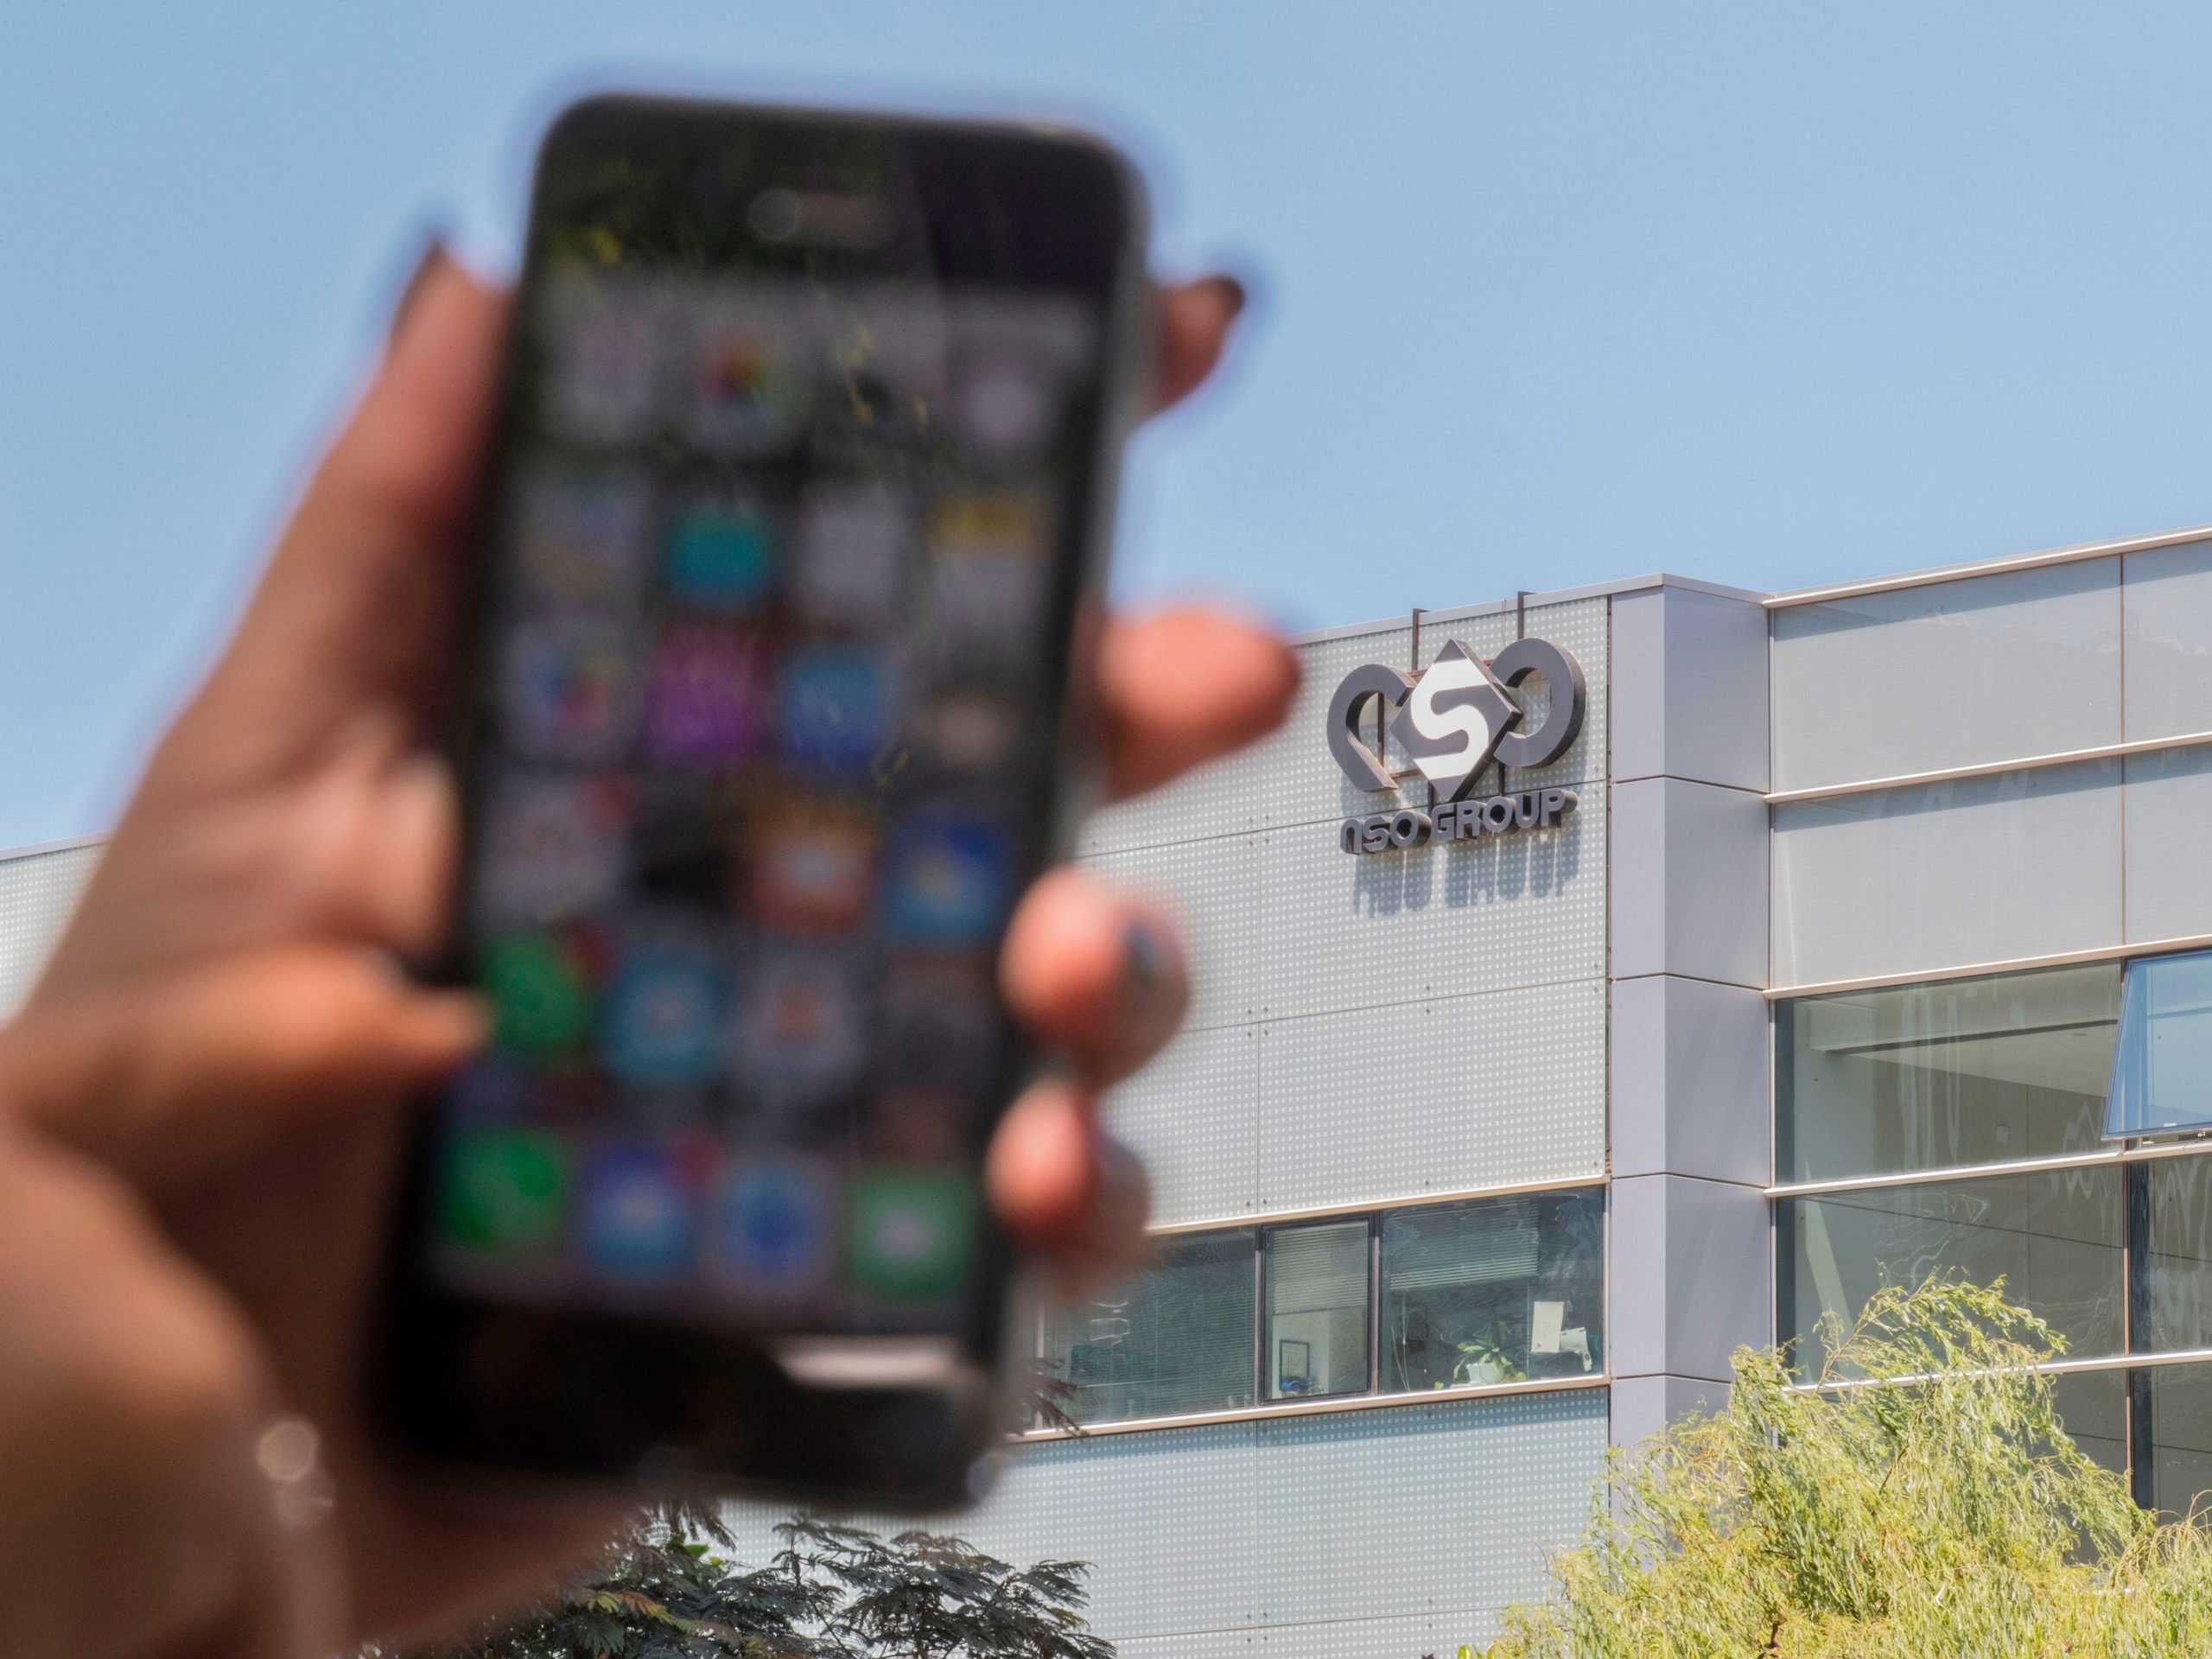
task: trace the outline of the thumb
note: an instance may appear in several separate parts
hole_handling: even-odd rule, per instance
[[[110,992],[86,993],[39,1006],[0,1033],[0,1109],[149,1188],[200,1173],[305,1125],[385,1104],[458,1065],[483,1039],[483,1019],[475,1000],[463,993],[428,991],[404,982],[381,956],[351,947],[301,944],[257,950]]]

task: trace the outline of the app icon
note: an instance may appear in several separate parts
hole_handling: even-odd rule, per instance
[[[645,1086],[703,1084],[721,1075],[724,1065],[724,1035],[728,976],[718,956],[704,945],[671,938],[635,943],[622,954],[607,986],[601,1014],[600,1046],[607,1068],[624,1081]]]
[[[625,835],[630,815],[631,789],[626,779],[613,775],[511,774],[497,779],[487,793],[483,843],[477,862],[477,910],[482,926],[497,928],[560,919],[609,904],[618,894],[624,874]]]
[[[654,656],[647,695],[645,750],[653,760],[676,764],[730,765],[746,758],[756,747],[764,719],[764,679],[760,650],[753,641],[714,626],[681,624],[666,631]]]
[[[741,1089],[771,1104],[804,1105],[833,1097],[855,1082],[864,1058],[866,1038],[862,1013],[849,967],[833,958],[818,955],[777,953],[766,956],[741,981],[734,1029],[734,1079]]]
[[[578,1197],[577,1241],[582,1259],[593,1272],[614,1279],[664,1279],[683,1274],[693,1262],[696,1233],[696,1198],[693,1185],[681,1157],[674,1149],[646,1141],[604,1146],[585,1165]]]
[[[438,1205],[439,1230],[448,1244],[470,1252],[512,1259],[545,1258],[560,1245],[572,1183],[572,1156],[563,1137],[539,1130],[486,1128],[465,1129],[454,1134],[446,1147]]]
[[[501,677],[504,710],[516,748],[534,757],[590,763],[620,760],[629,741],[636,718],[635,645],[629,630],[609,617],[568,615],[527,620],[516,627],[506,641]]]
[[[813,1291],[824,1284],[835,1263],[834,1190],[825,1173],[810,1162],[785,1157],[760,1157],[739,1163],[722,1186],[715,1222],[716,1264],[721,1274],[746,1293],[766,1298],[785,1298]]]
[[[779,725],[783,753],[795,764],[817,771],[848,774],[863,772],[889,743],[893,718],[891,683],[886,667],[874,651],[856,646],[817,645],[793,652],[785,664],[779,689]]]
[[[863,1171],[854,1181],[850,1203],[850,1271],[855,1287],[865,1296],[891,1303],[912,1304],[942,1301],[957,1295],[965,1284],[972,1255],[976,1224],[976,1200],[969,1178],[956,1169],[876,1167]]]
[[[914,737],[931,760],[948,771],[968,774],[991,772],[1007,761],[1020,735],[1020,716],[1015,706],[1007,699],[981,690],[950,689],[933,696],[917,714],[913,724]]]
[[[564,931],[511,934],[489,940],[480,953],[479,980],[493,1005],[495,1047],[518,1058],[543,1062],[570,1057],[586,1046],[590,1031],[591,956],[582,936]]]
[[[774,932],[818,936],[847,933],[859,927],[868,916],[877,852],[877,831],[873,819],[862,810],[832,803],[800,803],[765,810],[757,818],[751,846],[751,874],[747,893],[752,920]]]
[[[941,653],[956,659],[976,652],[995,662],[1017,657],[1025,663],[1035,649],[1038,620],[1042,616],[1051,569],[1052,521],[1045,502],[1027,493],[986,493],[954,497],[940,504],[933,516],[928,573],[928,631]]]
[[[656,308],[644,294],[592,293],[578,286],[555,292],[548,307],[547,328],[550,362],[546,411],[549,425],[569,438],[590,444],[626,445],[647,438],[658,421],[663,335]]]
[[[516,543],[519,566],[533,594],[547,601],[580,604],[627,602],[635,594],[644,560],[651,501],[645,481],[633,476],[541,469],[524,480],[516,507]]]
[[[886,855],[881,915],[883,931],[893,942],[920,946],[955,948],[984,945],[990,941],[1007,911],[1011,875],[1010,853],[1004,830],[986,819],[921,814],[895,828]]]
[[[976,341],[965,349],[954,365],[948,397],[952,423],[965,450],[974,459],[993,466],[1009,466],[1033,460],[1047,447],[1058,428],[1063,399],[1063,373],[1058,365],[1043,352],[1018,340]]]
[[[804,369],[791,354],[779,349],[766,325],[739,321],[712,324],[701,332],[686,429],[695,443],[706,449],[733,456],[756,457],[772,454],[791,442],[805,421],[810,391]]]
[[[912,534],[912,505],[906,493],[889,484],[854,480],[818,486],[803,503],[792,575],[793,601],[799,613],[808,620],[860,629],[880,628],[897,619]]]
[[[764,605],[771,595],[775,572],[778,531],[772,516],[760,503],[743,499],[696,501],[677,514],[664,555],[664,580],[670,596],[679,604],[702,610],[740,612]]]

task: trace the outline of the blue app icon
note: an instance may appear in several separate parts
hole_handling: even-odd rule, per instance
[[[647,942],[625,951],[606,991],[600,1021],[600,1045],[605,1066],[623,1081],[645,1085],[679,1085],[707,1083],[722,1070],[728,991],[727,972],[715,953],[702,947],[675,942]]]
[[[876,653],[865,646],[811,646],[794,652],[785,664],[779,685],[779,732],[785,758],[802,767],[830,773],[863,772],[888,743],[893,721],[890,677]]]
[[[924,815],[908,819],[894,830],[885,864],[881,911],[885,933],[895,943],[927,947],[963,948],[988,944],[1007,912],[1011,887],[1011,849],[1003,829],[987,820],[950,816]]]
[[[669,1148],[648,1143],[626,1143],[604,1147],[586,1165],[577,1211],[577,1244],[588,1270],[605,1277],[633,1280],[676,1278],[689,1271],[694,1257],[696,1227],[692,1185],[677,1155]]]
[[[684,512],[675,523],[664,555],[665,582],[671,595],[686,605],[709,610],[741,610],[761,604],[768,598],[774,574],[775,529],[768,512],[756,505],[741,503],[696,505]]]
[[[743,1162],[733,1172],[721,1195],[716,1226],[719,1269],[736,1287],[753,1295],[785,1297],[814,1290],[827,1282],[834,1265],[833,1194],[826,1174],[810,1162],[783,1157],[763,1157]]]

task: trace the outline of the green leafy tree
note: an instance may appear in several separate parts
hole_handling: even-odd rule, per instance
[[[748,1569],[721,1553],[736,1546],[718,1513],[706,1505],[671,1505],[655,1510],[585,1579],[445,1649],[436,1659],[1113,1659],[1112,1646],[1087,1631],[1085,1564],[1046,1560],[1021,1570],[957,1539],[917,1530],[888,1536],[808,1516],[793,1517],[776,1529],[783,1546],[766,1566]]]
[[[1580,1544],[1554,1559],[1553,1599],[1510,1611],[1488,1659],[1671,1659],[1726,1655],[1757,1659],[1958,1659],[2021,1656],[2129,1659],[2212,1653],[2212,1529],[2195,1516],[2161,1521],[2133,1504],[2121,1478],[2091,1461],[2064,1433],[2042,1363],[2063,1351],[2057,1334],[1992,1289],[1941,1279],[1874,1296],[1852,1328],[1830,1321],[1820,1390],[1797,1389],[1787,1350],[1738,1351],[1731,1395],[1719,1412],[1681,1423],[1616,1462]]]

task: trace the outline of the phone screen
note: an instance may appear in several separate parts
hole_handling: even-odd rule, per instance
[[[980,1148],[1019,1079],[1022,1055],[995,990],[996,952],[1014,899],[1046,856],[1071,626],[1100,488],[1116,270],[1126,228],[1086,193],[1052,188],[1054,148],[1006,134],[629,103],[557,128],[543,160],[497,463],[489,489],[464,762],[467,829],[454,976],[482,989],[494,1035],[435,1103],[410,1221],[421,1272],[452,1298],[763,1332],[887,1334],[970,1330],[995,1279],[980,1183]]]

